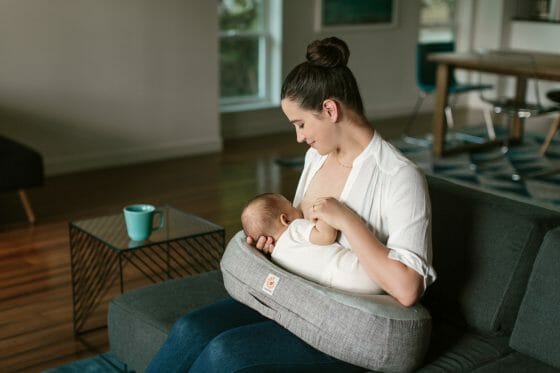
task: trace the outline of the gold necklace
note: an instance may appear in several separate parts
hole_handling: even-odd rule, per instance
[[[353,165],[354,164],[349,165],[345,164],[339,160],[338,154],[335,154],[335,158],[338,164],[343,167],[348,169],[352,169]]]

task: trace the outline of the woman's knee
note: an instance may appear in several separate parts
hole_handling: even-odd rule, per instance
[[[324,373],[346,371],[362,371],[353,366],[338,360],[323,353],[310,346],[273,321],[268,320],[262,322],[243,326],[222,332],[210,341],[201,352],[191,367],[191,372],[260,372],[264,371],[271,372],[295,371],[300,372],[319,372]]]
[[[209,342],[192,365],[191,372],[246,372],[279,371],[275,369],[284,366],[285,362],[290,362],[293,357],[290,353],[293,343],[303,346],[305,344],[272,321],[268,320],[261,322],[243,326],[222,332]],[[292,337],[286,339],[288,335]]]
[[[193,312],[183,316],[176,321],[171,330],[169,336],[171,338],[176,338],[185,339],[189,337],[187,342],[194,343],[193,339],[202,339],[203,341],[207,341],[214,337],[218,333],[221,331],[217,328],[216,323],[212,322],[212,318],[202,312]]]
[[[266,320],[263,316],[246,306],[237,302],[230,298],[226,298],[213,304],[193,311],[185,315],[176,321],[171,331],[170,336],[190,336],[209,341],[218,335],[223,332],[240,326]]]
[[[191,369],[191,372],[218,372],[227,370],[229,372],[234,372],[246,365],[244,353],[239,354],[239,349],[235,347],[241,342],[237,333],[233,333],[230,331],[225,331],[211,340],[200,354],[194,363]],[[256,350],[254,353],[258,353]]]
[[[185,335],[194,331],[201,327],[203,324],[199,317],[194,317],[190,314],[187,314],[178,319],[174,324],[171,330],[170,335]]]

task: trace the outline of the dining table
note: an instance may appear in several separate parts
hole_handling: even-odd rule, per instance
[[[468,144],[446,148],[446,134],[447,130],[445,114],[445,109],[448,104],[448,85],[452,69],[460,69],[500,75],[507,75],[515,77],[515,99],[521,101],[525,99],[528,79],[534,79],[552,81],[560,81],[560,54],[508,49],[507,53],[503,53],[503,58],[495,59],[488,59],[480,58],[480,52],[464,52],[434,53],[427,56],[429,60],[437,63],[435,101],[433,125],[433,140],[432,151],[434,156],[439,157],[479,147],[497,145],[503,141],[497,140],[490,140],[481,144]],[[524,124],[522,119],[513,117],[510,130],[508,143],[518,143],[522,141]],[[513,52],[528,54],[532,57],[532,63],[520,63],[519,59],[508,59],[508,55],[512,55]],[[500,49],[493,52],[500,53]]]

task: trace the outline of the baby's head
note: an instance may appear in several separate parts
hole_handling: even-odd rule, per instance
[[[241,221],[243,229],[246,235],[255,239],[261,236],[266,236],[278,239],[281,233],[285,230],[289,223],[295,219],[304,217],[301,211],[295,208],[285,197],[280,194],[274,193],[264,193],[253,198],[248,202],[241,215]]]

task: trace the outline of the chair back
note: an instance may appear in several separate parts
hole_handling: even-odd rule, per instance
[[[445,42],[439,42],[419,43],[417,44],[416,65],[416,72],[417,84],[420,89],[425,92],[430,92],[434,90],[436,85],[436,76],[437,62],[429,61],[427,58],[429,54],[434,53],[455,52],[455,43],[452,41],[447,41]],[[454,76],[454,72],[451,68],[449,75],[449,86],[455,85],[456,81]]]

